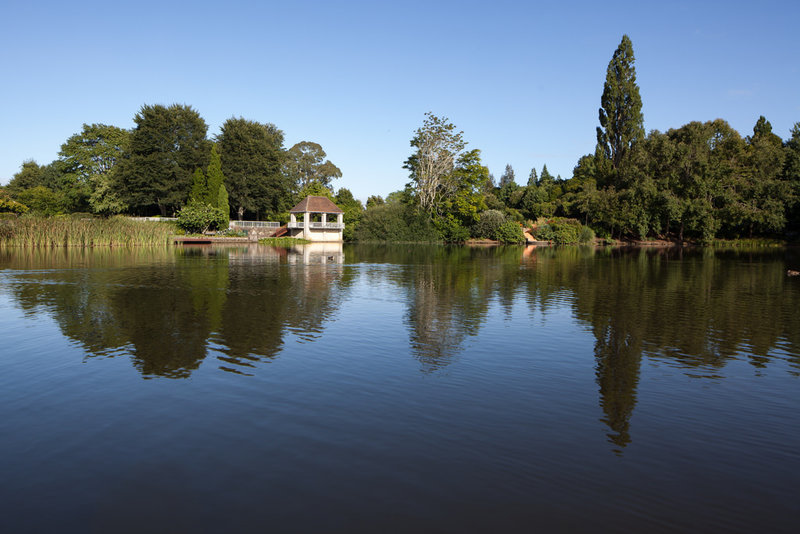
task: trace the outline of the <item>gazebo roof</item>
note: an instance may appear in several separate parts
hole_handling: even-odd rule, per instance
[[[333,213],[337,214],[344,213],[339,207],[326,197],[320,196],[308,196],[289,211],[291,213]]]

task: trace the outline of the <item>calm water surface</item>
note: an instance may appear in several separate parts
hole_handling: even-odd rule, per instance
[[[409,247],[282,248],[246,247],[148,250],[0,250],[0,436],[0,532],[409,532],[632,532],[795,532],[800,480],[800,278],[785,274],[800,263],[797,251],[746,253],[702,251]]]

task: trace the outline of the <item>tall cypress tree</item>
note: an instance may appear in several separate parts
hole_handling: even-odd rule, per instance
[[[207,170],[207,181],[208,185],[206,202],[214,207],[221,207],[218,200],[220,187],[223,186],[224,178],[221,166],[221,160],[215,143],[211,150],[210,161]]]
[[[645,136],[642,111],[642,103],[636,79],[632,43],[628,35],[623,35],[622,40],[609,63],[599,111],[599,119],[600,125],[597,129],[597,152],[610,161],[614,170],[618,169],[623,157],[632,144]]]
[[[194,172],[192,178],[192,185],[189,200],[191,202],[196,202],[205,203],[208,196],[208,188],[207,179],[202,169],[198,168]]]

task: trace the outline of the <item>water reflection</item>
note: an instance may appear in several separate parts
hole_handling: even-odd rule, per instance
[[[212,361],[223,371],[251,375],[260,364],[275,358],[283,349],[287,335],[300,342],[314,342],[351,297],[356,282],[389,287],[402,300],[409,354],[418,361],[422,373],[434,375],[468,353],[469,339],[477,342],[490,319],[509,323],[513,335],[555,339],[555,333],[539,324],[562,310],[594,337],[594,357],[584,360],[593,367],[602,416],[609,440],[618,451],[630,443],[643,359],[675,366],[691,377],[719,378],[728,362],[745,359],[758,373],[778,360],[798,375],[800,365],[800,279],[786,277],[787,264],[796,263],[796,252],[739,252],[576,248],[548,249],[385,246],[332,247],[326,244],[287,249],[256,246],[118,250],[114,249],[84,250],[46,249],[0,251],[0,287],[30,318],[43,311],[53,317],[64,335],[82,344],[88,358],[128,354],[143,377],[187,378],[205,362]],[[385,269],[361,269],[362,265],[386,265]],[[544,356],[558,359],[557,350]]]
[[[251,246],[231,248],[191,247],[164,250],[132,251],[43,249],[31,251],[3,251],[1,268],[17,270],[6,285],[12,297],[29,316],[45,311],[52,315],[66,336],[82,344],[89,357],[112,356],[125,349],[130,353],[135,367],[146,377],[186,378],[213,352],[221,370],[249,374],[258,362],[273,358],[280,351],[287,329],[297,332],[302,339],[312,339],[321,332],[324,322],[335,312],[351,280],[342,270],[313,268],[297,270],[279,268],[287,259],[286,250]]]

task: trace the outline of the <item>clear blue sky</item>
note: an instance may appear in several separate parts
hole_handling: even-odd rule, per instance
[[[25,159],[46,163],[55,159],[61,144],[85,123],[107,123],[131,129],[134,115],[143,104],[186,103],[198,110],[208,123],[210,137],[232,116],[273,123],[285,132],[287,148],[300,140],[319,142],[345,175],[334,185],[351,189],[357,198],[399,190],[409,180],[401,165],[410,153],[409,141],[427,111],[449,118],[465,135],[470,147],[481,149],[484,162],[498,179],[507,162],[515,168],[518,183],[525,183],[532,166],[569,178],[579,156],[594,151],[598,109],[607,65],[624,32],[632,37],[646,129],[665,130],[695,120],[725,119],[744,136],[750,134],[759,115],[765,115],[778,135],[786,140],[792,125],[800,120],[800,65],[796,33],[800,16],[800,1],[641,2],[470,2],[167,2],[25,2],[5,1],[0,29],[0,99],[0,183],[7,183]]]

